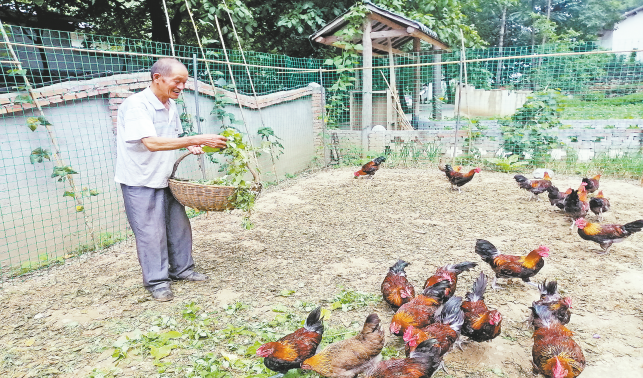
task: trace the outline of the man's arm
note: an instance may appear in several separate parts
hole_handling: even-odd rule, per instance
[[[148,150],[152,152],[174,150],[191,146],[202,146],[204,145],[215,148],[226,148],[226,143],[227,139],[225,137],[215,134],[206,134],[202,135],[197,135],[179,138],[151,137],[146,137],[141,140]]]

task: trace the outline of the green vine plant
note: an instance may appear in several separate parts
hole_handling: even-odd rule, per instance
[[[500,121],[503,139],[503,150],[518,156],[520,160],[527,160],[530,164],[535,166],[550,161],[550,151],[562,143],[552,129],[562,126],[560,116],[563,109],[561,100],[562,96],[558,90],[549,90],[536,93],[529,97],[523,106],[516,111],[511,117]]]
[[[361,43],[355,43],[352,41],[360,41],[363,33],[362,26],[363,21],[368,12],[367,8],[360,2],[351,9],[351,11],[345,18],[349,23],[349,25],[335,34],[340,41],[334,43],[335,46],[343,48],[342,54],[325,60],[324,65],[331,65],[338,69],[338,78],[328,90],[326,109],[326,117],[325,121],[328,127],[332,129],[339,128],[341,121],[346,118],[345,115],[349,110],[347,103],[349,102],[349,89],[354,86],[356,79],[354,75],[354,68],[358,66],[360,62],[360,56],[358,52],[364,49]]]

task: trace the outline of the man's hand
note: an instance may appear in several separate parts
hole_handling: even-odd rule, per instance
[[[187,148],[189,152],[190,152],[195,155],[199,155],[204,153],[204,152],[201,147],[202,146],[188,146]]]
[[[204,145],[215,148],[225,149],[228,145],[226,143],[228,139],[220,135],[214,134],[204,134],[204,135],[197,136],[201,139],[199,144]]]

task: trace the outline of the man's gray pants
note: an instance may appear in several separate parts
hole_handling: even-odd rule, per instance
[[[192,255],[192,236],[190,223],[183,206],[177,202],[168,188],[157,189],[153,188],[121,185],[127,217],[135,236],[138,257],[142,270],[144,287],[150,291],[160,288],[170,286],[171,279],[180,279],[191,274],[194,266]]]

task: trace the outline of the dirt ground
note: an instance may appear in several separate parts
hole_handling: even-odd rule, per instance
[[[459,193],[451,192],[442,172],[436,169],[380,170],[373,180],[353,180],[351,169],[337,169],[307,175],[264,193],[257,201],[253,230],[242,230],[238,214],[215,213],[193,219],[194,254],[198,270],[209,274],[212,280],[202,283],[174,283],[175,301],[165,303],[151,301],[141,285],[140,270],[131,239],[104,252],[67,260],[67,264],[1,284],[0,302],[0,377],[87,377],[93,369],[114,366],[111,345],[122,333],[131,331],[154,314],[171,312],[193,300],[209,310],[239,301],[249,304],[253,318],[273,318],[272,305],[298,300],[323,304],[342,288],[377,294],[387,269],[399,258],[413,263],[407,269],[408,277],[417,287],[441,265],[466,261],[480,262],[479,266],[459,277],[457,295],[463,296],[481,270],[492,275],[491,269],[473,252],[476,238],[488,239],[506,254],[525,254],[542,243],[550,248],[550,256],[534,280],[557,279],[562,294],[573,298],[573,314],[569,325],[586,356],[587,366],[581,377],[643,377],[643,232],[613,246],[610,255],[596,255],[599,247],[571,232],[569,220],[550,206],[545,194],[541,202],[526,201],[526,192],[518,189],[511,175],[483,171]],[[486,303],[500,310],[504,317],[502,335],[489,343],[470,343],[444,357],[452,377],[531,377],[531,331],[525,324],[529,305],[539,296],[536,289],[516,281],[499,291],[487,290]],[[621,224],[643,218],[643,189],[634,182],[603,179],[600,186],[613,205],[604,222]],[[387,328],[393,311],[383,302],[334,316],[329,322],[361,322],[370,311],[378,312]],[[152,364],[122,364],[122,376],[158,376]],[[580,178],[554,175],[553,183],[562,189],[579,186]],[[286,298],[276,295],[285,288],[296,293]]]

